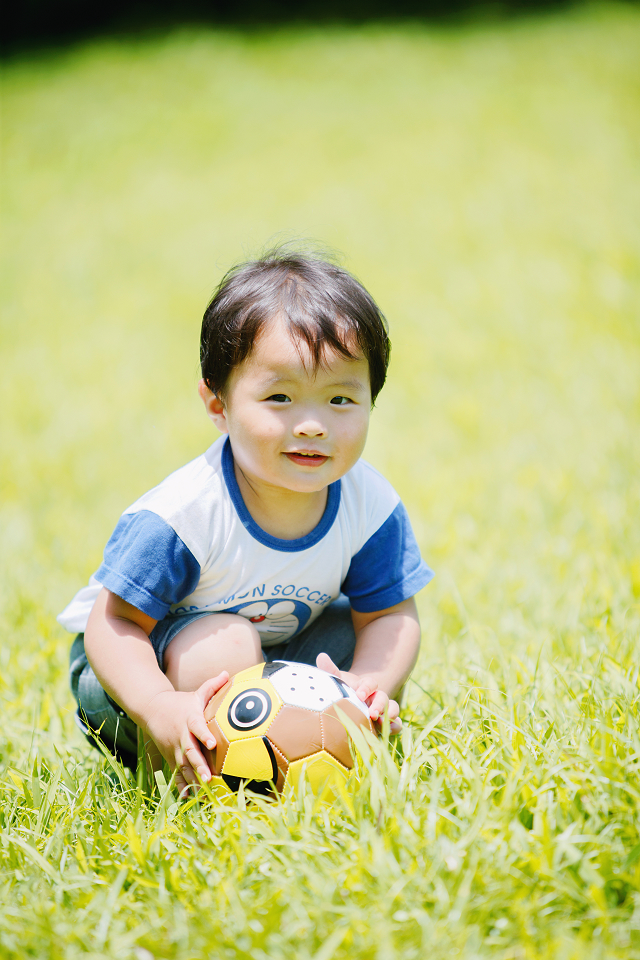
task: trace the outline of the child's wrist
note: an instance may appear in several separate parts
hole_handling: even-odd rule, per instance
[[[167,696],[170,696],[176,692],[172,686],[155,691],[152,695],[146,699],[143,707],[141,704],[139,709],[135,709],[130,712],[131,719],[141,728],[150,734],[150,727],[158,716],[166,713],[166,709],[163,705]]]

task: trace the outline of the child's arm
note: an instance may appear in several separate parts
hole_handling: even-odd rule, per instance
[[[338,671],[327,654],[320,654],[316,664],[323,669],[338,675],[353,687],[360,698],[368,704],[372,721],[378,720],[389,704],[389,714],[394,732],[400,728],[398,704],[391,698],[399,695],[415,664],[418,655],[420,640],[420,626],[414,597],[384,610],[367,613],[360,613],[352,609],[352,615],[356,636],[356,644],[353,662],[349,671]]]
[[[204,781],[211,779],[211,773],[200,749],[198,740],[209,749],[215,748],[215,740],[205,722],[203,713],[206,703],[229,678],[226,672],[206,682],[195,692],[177,692],[159,667],[148,635],[157,622],[113,593],[103,589],[96,600],[85,631],[85,648],[89,662],[104,689],[152,739],[171,768],[176,770],[176,785],[181,793],[189,784],[196,784],[198,776]]]

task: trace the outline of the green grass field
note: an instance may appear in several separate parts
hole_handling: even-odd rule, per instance
[[[606,5],[514,22],[439,28],[415,24],[252,33],[185,31],[156,39],[96,42],[38,59],[12,60],[4,70],[4,257],[1,392],[0,748],[2,788],[0,955],[9,958],[339,960],[640,959],[640,48],[640,9]],[[66,677],[69,640],[54,617],[94,570],[122,508],[214,439],[196,393],[199,322],[208,296],[227,265],[282,237],[310,237],[341,251],[389,316],[394,346],[390,377],[374,417],[367,453],[402,493],[436,580],[419,598],[425,634],[422,655],[408,691],[402,740],[363,758],[351,796],[328,808],[304,794],[281,805],[178,805],[169,791],[151,802],[86,746],[74,727]]]

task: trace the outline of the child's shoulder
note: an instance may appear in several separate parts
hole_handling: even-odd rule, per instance
[[[388,479],[369,463],[361,458],[348,473],[342,478],[342,503],[349,514],[366,517],[369,523],[382,522],[395,510],[400,502],[400,497]]]

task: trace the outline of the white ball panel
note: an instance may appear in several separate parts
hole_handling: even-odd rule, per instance
[[[356,706],[362,712],[364,716],[369,717],[369,708],[363,701],[358,698],[354,690],[344,681],[334,677],[334,682],[339,686],[343,694],[343,698],[348,700]]]
[[[269,676],[269,680],[285,704],[320,711],[342,699],[344,694],[337,683],[328,673],[312,666],[290,662],[285,666]]]

